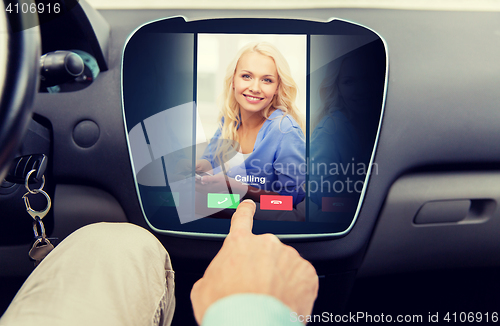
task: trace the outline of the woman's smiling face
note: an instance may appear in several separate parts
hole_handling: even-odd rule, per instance
[[[250,113],[256,113],[267,107],[271,102],[278,89],[278,74],[274,60],[270,57],[254,52],[243,54],[239,59],[233,79],[234,96],[239,104],[242,111],[246,111]]]

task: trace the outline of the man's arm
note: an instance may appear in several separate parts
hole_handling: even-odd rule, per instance
[[[276,303],[280,302],[299,315],[306,315],[311,314],[314,302],[317,296],[318,286],[318,278],[314,267],[307,261],[303,259],[295,249],[282,243],[276,236],[271,234],[257,235],[252,234],[253,216],[255,212],[255,204],[250,200],[245,200],[239,206],[232,218],[230,231],[219,252],[212,261],[201,279],[194,284],[191,294],[191,299],[196,320],[201,325],[207,309],[219,300],[233,295],[248,293],[274,297],[270,299]]]

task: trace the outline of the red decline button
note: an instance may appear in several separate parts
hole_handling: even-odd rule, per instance
[[[356,209],[357,204],[357,200],[353,198],[347,197],[322,197],[322,212],[351,212]]]
[[[292,211],[293,209],[293,196],[266,195],[261,195],[260,198],[260,209],[265,210],[283,210]]]

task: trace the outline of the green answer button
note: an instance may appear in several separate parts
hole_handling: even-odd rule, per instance
[[[207,207],[210,208],[229,208],[236,209],[239,204],[240,200],[240,195],[238,194],[226,194],[212,193],[208,193]]]

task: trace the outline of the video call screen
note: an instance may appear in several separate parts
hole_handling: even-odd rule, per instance
[[[138,194],[145,217],[155,231],[190,236],[209,236],[215,234],[228,234],[231,217],[239,203],[249,197],[258,205],[254,220],[254,233],[272,233],[297,237],[325,235],[342,235],[353,225],[361,206],[369,176],[378,173],[378,167],[373,159],[383,108],[386,80],[387,58],[383,40],[373,31],[355,24],[336,20],[326,23],[279,19],[224,19],[187,22],[179,17],[148,24],[138,29],[129,39],[124,49],[122,77],[123,107],[131,158]]]

